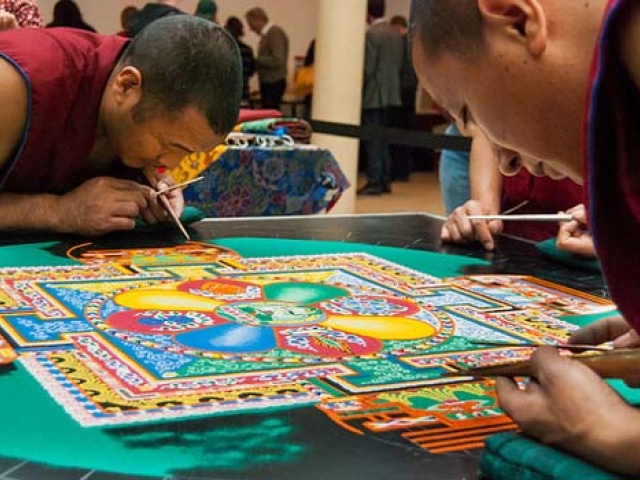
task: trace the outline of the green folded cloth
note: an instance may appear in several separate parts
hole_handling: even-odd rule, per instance
[[[203,212],[199,209],[195,207],[191,206],[186,206],[179,220],[185,225],[186,225],[202,220],[204,216]],[[149,225],[141,219],[136,219],[136,229],[141,228],[156,228],[160,226],[165,228],[166,224]]]
[[[488,438],[480,461],[481,477],[493,480],[566,480],[570,479],[599,480],[621,479],[622,477],[600,469],[573,456],[514,433],[501,433]]]
[[[180,218],[181,222],[184,224],[189,224],[194,223],[203,219],[205,214],[199,209],[195,207],[191,206],[185,206],[184,210]]]
[[[543,254],[553,260],[566,265],[574,267],[577,267],[599,272],[601,270],[599,262],[596,260],[587,259],[583,257],[559,250],[556,245],[556,238],[552,238],[536,244],[536,248]]]

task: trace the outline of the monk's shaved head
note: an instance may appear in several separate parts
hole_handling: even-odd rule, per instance
[[[414,40],[420,42],[424,53],[434,57],[444,52],[450,52],[465,56],[477,54],[482,48],[484,44],[483,33],[483,20],[478,7],[477,0],[411,0],[411,29]]]

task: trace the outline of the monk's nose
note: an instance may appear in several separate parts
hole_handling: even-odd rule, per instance
[[[519,154],[510,150],[502,149],[499,153],[499,167],[502,174],[506,176],[513,176],[517,174],[523,166],[522,160]]]

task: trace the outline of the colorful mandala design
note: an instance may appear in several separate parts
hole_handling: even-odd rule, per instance
[[[111,300],[119,311],[103,317],[99,306],[94,305],[87,317],[101,329],[123,340],[169,351],[218,358],[260,358],[271,357],[286,360],[298,358],[327,359],[384,355],[408,351],[438,335],[439,318],[409,300],[386,296],[354,295],[342,288],[323,284],[288,282],[261,284],[224,278],[209,280],[189,281],[176,284],[174,289],[133,289],[116,293]]]

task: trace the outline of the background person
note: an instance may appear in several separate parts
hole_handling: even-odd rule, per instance
[[[242,22],[238,17],[233,16],[228,18],[225,27],[227,30],[235,40],[239,48],[242,61],[243,73],[243,78],[242,101],[244,106],[250,106],[250,90],[249,83],[250,79],[255,73],[255,60],[252,48],[241,40],[244,35],[244,26]]]
[[[391,126],[391,109],[401,106],[400,89],[400,73],[405,52],[404,40],[396,30],[384,17],[386,8],[385,0],[368,0],[367,21],[369,27],[366,34],[365,64],[362,109],[362,126],[387,127]],[[377,137],[366,141],[367,163],[367,182],[357,193],[364,195],[378,195],[391,192],[391,160],[388,141]]]
[[[47,28],[56,27],[66,27],[96,32],[95,28],[84,21],[82,14],[76,3],[72,0],[60,0],[54,5],[53,16],[53,21],[46,25]]]
[[[255,62],[260,85],[261,105],[262,109],[280,109],[287,84],[287,79],[289,48],[289,38],[283,29],[277,25],[271,23],[265,10],[259,7],[255,7],[246,13],[246,20],[251,30],[260,36],[260,40]]]
[[[199,0],[194,15],[198,17],[218,23],[217,16],[218,8],[216,2],[212,0]]]

